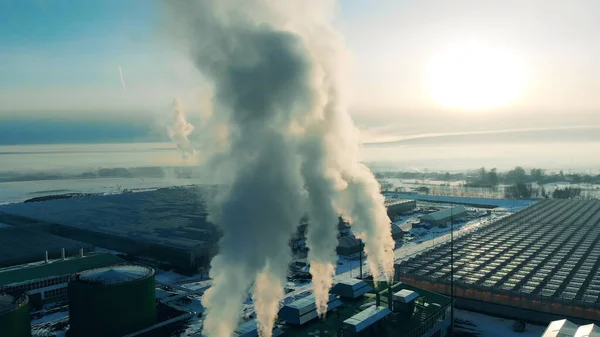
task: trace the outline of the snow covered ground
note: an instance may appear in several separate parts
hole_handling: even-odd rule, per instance
[[[31,320],[31,324],[32,326],[44,323],[51,322],[62,319],[66,317],[68,317],[69,313],[68,310],[64,310],[66,311],[59,311],[51,314],[45,315],[39,318]]]
[[[499,318],[463,310],[457,309],[455,311],[455,330],[459,336],[511,337],[538,337],[542,335],[546,327],[528,324],[527,323],[525,332],[517,332],[513,331],[512,327],[514,320]]]

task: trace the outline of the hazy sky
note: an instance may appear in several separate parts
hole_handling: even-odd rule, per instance
[[[600,125],[600,39],[596,36],[600,30],[600,1],[588,1],[434,0],[341,0],[337,24],[354,56],[354,89],[351,110],[367,142],[392,141],[405,138],[406,134],[457,133],[487,130],[546,129]],[[0,115],[6,130],[13,130],[13,143],[20,135],[10,123],[22,123],[32,128],[51,129],[53,124],[39,121],[60,118],[58,124],[85,124],[87,120],[114,122],[124,117],[128,123],[141,116],[148,129],[154,123],[145,118],[167,112],[173,96],[182,96],[189,105],[195,104],[194,97],[203,90],[202,83],[190,62],[168,43],[165,32],[169,23],[161,16],[159,3],[151,0],[53,1],[33,1],[0,0]],[[431,96],[425,85],[431,59],[449,49],[473,39],[516,56],[523,66],[523,87],[514,101],[507,105],[487,111],[459,111],[441,107]],[[118,66],[122,69],[128,92],[121,87]],[[586,134],[593,138],[599,129],[589,129]],[[146,132],[138,129],[135,136],[143,139]],[[5,135],[1,142],[10,143]]]

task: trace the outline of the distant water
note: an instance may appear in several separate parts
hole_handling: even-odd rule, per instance
[[[157,166],[162,167],[185,165],[178,150],[170,143],[129,143],[127,144],[102,144],[32,145],[0,146],[0,203],[11,203],[45,195],[72,193],[121,193],[124,189],[139,190],[190,184],[197,182],[189,179],[180,179],[167,173],[164,177],[109,177],[85,179],[80,177],[84,172],[96,172],[102,168],[124,168]],[[68,178],[61,180],[61,176]],[[21,179],[27,181],[14,181]]]
[[[196,183],[193,179],[180,179],[168,174],[164,177],[134,177],[130,178],[114,177],[88,179],[72,178],[85,172],[96,171],[100,168],[123,168],[156,166],[161,167],[170,167],[188,165],[174,145],[169,143],[121,143],[115,144],[24,145],[0,146],[0,203],[19,202],[37,196],[79,192],[102,193],[118,193],[124,189],[144,189]],[[379,168],[404,170],[413,169],[436,171],[456,171],[476,168],[482,166],[504,170],[520,165],[526,167],[541,167],[551,170],[580,171],[600,173],[600,141],[555,142],[545,143],[533,140],[526,142],[470,142],[450,143],[443,140],[436,142],[432,140],[427,142],[372,146],[365,146],[361,153],[363,161],[374,162]],[[38,178],[36,181],[14,181],[14,176],[24,174]],[[72,179],[60,179],[60,175],[67,175]],[[48,179],[39,178],[48,175]]]

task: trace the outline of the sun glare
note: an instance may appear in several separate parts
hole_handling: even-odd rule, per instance
[[[509,104],[517,97],[523,87],[524,75],[524,70],[521,62],[512,53],[481,44],[472,42],[464,45],[456,45],[439,54],[431,60],[427,83],[428,89],[433,98],[441,105],[453,108],[472,110],[489,109]]]

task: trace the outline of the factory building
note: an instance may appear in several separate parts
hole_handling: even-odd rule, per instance
[[[88,255],[71,257],[66,257],[62,259],[43,261],[36,263],[10,267],[0,269],[0,293],[27,293],[33,307],[39,307],[45,302],[56,300],[65,297],[67,293],[67,286],[69,277],[75,273],[89,269],[114,265],[125,262],[112,254],[100,253],[93,253]]]
[[[115,266],[88,270],[74,275],[70,278],[68,287],[70,336],[80,337],[122,336],[151,326],[155,324],[157,317],[154,270],[143,266],[125,265]]]
[[[350,337],[414,337],[447,336],[450,323],[450,298],[402,283],[397,283],[390,286],[380,283],[380,288],[376,289],[372,281],[354,280],[345,280],[334,286],[335,292],[344,296],[330,296],[328,306],[328,312],[323,320],[318,319],[313,296],[298,300],[285,306],[280,310],[277,324],[283,332],[283,336],[298,337]]]
[[[433,226],[441,226],[446,224],[451,221],[465,217],[468,213],[465,207],[461,206],[457,206],[435,212],[428,214],[426,214],[421,217],[421,222],[427,223],[426,227],[430,228]]]
[[[19,296],[15,296],[4,294],[0,294],[0,335],[3,337],[31,337],[31,328],[28,297],[23,293]]]
[[[46,251],[50,259],[61,258],[61,250],[65,250],[66,255],[77,255],[82,247],[86,253],[94,250],[93,245],[48,234],[42,231],[32,228],[12,227],[0,228],[0,268],[5,267],[24,264],[31,262],[38,261],[44,258]]]
[[[416,200],[408,200],[402,199],[400,200],[394,200],[386,201],[385,204],[387,211],[388,217],[394,222],[395,217],[411,212],[416,208]]]
[[[18,227],[37,228],[50,234],[137,256],[146,257],[182,268],[191,269],[207,266],[215,253],[218,233],[214,225],[207,221],[207,213],[204,206],[205,196],[212,191],[210,187],[204,186],[166,188],[152,191],[80,198],[50,200],[39,202],[0,205],[0,218],[3,222]]]
[[[550,320],[566,318],[574,322],[600,322],[600,252],[597,248],[600,241],[600,200],[556,200],[543,200],[500,220],[478,228],[454,241],[454,290],[457,306],[490,314],[548,324]],[[450,294],[450,243],[446,243],[396,264],[396,280],[444,294]]]

